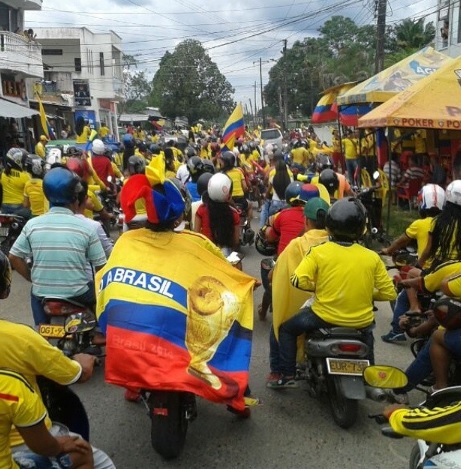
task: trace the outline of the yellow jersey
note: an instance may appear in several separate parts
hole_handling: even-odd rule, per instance
[[[33,178],[26,182],[24,189],[24,197],[28,198],[31,212],[33,216],[38,216],[43,214],[48,211],[49,205],[43,191],[43,179]]]
[[[40,140],[35,146],[35,154],[41,157],[41,158],[45,158],[46,154],[45,146]]]
[[[9,176],[4,172],[3,172],[0,179],[3,191],[3,196],[2,203],[5,204],[22,205],[24,200],[24,189],[25,185],[31,178],[29,174],[23,171],[12,169]]]
[[[243,188],[242,183],[245,179],[243,172],[240,169],[236,168],[232,168],[232,169],[226,172],[225,174],[231,179],[233,184],[232,193],[232,197],[244,197],[244,192]]]
[[[91,134],[91,130],[89,126],[84,126],[83,130],[81,135],[77,135],[76,138],[76,143],[78,144],[87,143],[89,138]]]
[[[433,217],[427,217],[425,218],[416,220],[410,224],[410,226],[406,229],[405,233],[408,238],[416,240],[417,244],[417,252],[419,258],[424,251],[427,245],[429,237],[429,232],[431,228],[432,224]],[[422,268],[427,268],[431,265],[431,260],[427,260]]]

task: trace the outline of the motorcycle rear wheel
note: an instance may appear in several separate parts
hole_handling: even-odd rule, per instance
[[[188,425],[183,399],[185,398],[184,393],[172,391],[152,391],[148,400],[150,410],[151,424],[151,442],[154,449],[157,452],[165,459],[173,459],[179,456],[185,443],[185,441]],[[164,413],[162,415],[154,412],[154,409],[163,409]]]
[[[345,429],[350,428],[356,421],[358,413],[358,401],[353,399],[346,398],[341,390],[340,377],[336,376],[329,376],[327,380],[329,402],[333,418],[337,425]]]

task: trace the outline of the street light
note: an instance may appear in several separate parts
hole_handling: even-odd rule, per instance
[[[263,61],[262,58],[259,58],[259,61],[255,61],[254,60],[253,65],[259,62],[260,76],[260,83],[261,103],[262,124],[263,129],[265,125],[265,117],[264,102],[263,91],[262,70],[262,64],[265,63],[270,63],[271,61],[276,62],[276,60],[275,59],[271,59]],[[256,107],[256,102],[255,105]]]

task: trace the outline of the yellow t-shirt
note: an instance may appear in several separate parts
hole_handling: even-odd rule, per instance
[[[380,301],[389,301],[396,298],[396,291],[383,263],[378,254],[356,243],[344,246],[334,242],[326,242],[310,249],[292,275],[291,282],[295,287],[309,291],[315,291],[314,300],[312,307],[313,312],[327,322],[339,326],[362,328],[371,324],[374,318],[373,309],[373,300]]]
[[[292,162],[295,164],[300,164],[298,165],[306,166],[309,160],[309,154],[307,150],[303,147],[299,147],[292,150],[291,150],[290,154],[292,158]]]
[[[417,243],[417,251],[418,257],[422,257],[421,256],[427,245],[428,240],[429,236],[429,232],[431,228],[433,217],[427,217],[425,218],[416,220],[410,224],[410,226],[406,229],[405,233],[408,238],[415,239]],[[428,268],[432,262],[429,260],[424,263],[424,268]]]
[[[448,277],[451,277],[460,273],[461,273],[461,262],[457,261],[449,261],[438,266],[432,271],[423,277],[423,283],[424,287],[427,291],[431,293],[435,292],[440,289],[443,280]]]
[[[24,189],[25,185],[31,178],[29,174],[23,171],[12,169],[9,176],[4,172],[1,175],[1,183],[3,190],[3,196],[2,203],[7,204],[22,205],[24,200]]]
[[[41,158],[45,158],[46,154],[45,146],[40,140],[35,146],[35,154],[41,157]]]
[[[244,193],[243,189],[242,182],[245,178],[243,172],[237,168],[232,168],[232,169],[226,172],[225,174],[231,179],[233,183],[232,194],[233,197],[243,197]]]
[[[43,421],[47,417],[47,412],[39,394],[35,391],[30,383],[20,374],[10,370],[1,368],[0,374],[0,469],[17,469],[18,467],[12,458],[10,447],[10,434],[13,427],[25,428],[34,426]]]
[[[89,126],[84,126],[82,133],[79,137],[79,135],[76,136],[76,143],[78,144],[87,143],[91,133],[91,130]]]
[[[357,148],[356,139],[346,138],[345,137],[342,141],[343,148],[344,154],[346,159],[356,159],[357,157]]]
[[[460,273],[455,275],[449,280],[447,285],[450,292],[451,292],[451,296],[453,296],[457,298],[461,298],[461,268],[459,271]]]
[[[93,219],[94,215],[94,212],[100,212],[103,208],[103,206],[98,196],[89,187],[88,189],[88,198],[91,202],[93,206],[93,210],[87,209],[85,209],[84,213],[85,217],[92,219]]]
[[[25,325],[12,323],[4,320],[0,320],[0,368],[7,368],[23,375],[35,391],[40,395],[39,388],[36,381],[36,376],[41,375],[63,385],[69,385],[75,383],[81,376],[81,366],[75,361],[68,358],[58,349],[50,344],[30,327]],[[14,427],[10,434],[10,446],[22,445],[23,439]],[[47,428],[51,428],[51,422],[47,416],[45,421]]]
[[[98,131],[99,135],[101,138],[105,138],[110,133],[110,129],[106,126],[101,126]]]
[[[29,200],[31,212],[33,216],[41,215],[48,211],[49,205],[43,191],[43,180],[37,178],[33,178],[26,182],[24,189],[24,197],[27,197]]]

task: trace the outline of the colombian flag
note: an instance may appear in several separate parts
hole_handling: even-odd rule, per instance
[[[222,151],[233,150],[235,143],[236,139],[237,139],[245,134],[245,130],[243,113],[243,109],[241,104],[239,103],[234,110],[227,121],[225,125],[223,130],[222,141],[223,144]]]
[[[337,111],[332,109],[332,107],[336,99],[337,93],[330,92],[323,95],[318,102],[313,112],[312,117],[312,123],[323,123],[333,121],[337,119]]]
[[[100,325],[107,338],[105,371],[107,382],[130,388],[188,391],[214,402],[221,402],[240,410],[244,408],[243,396],[247,385],[251,351],[253,320],[253,288],[255,279],[240,271],[205,247],[206,240],[200,235],[186,230],[179,233],[150,231],[146,228],[125,232],[118,240],[106,265],[98,274],[99,289],[97,299],[97,313]]]

